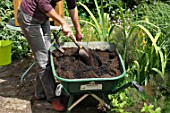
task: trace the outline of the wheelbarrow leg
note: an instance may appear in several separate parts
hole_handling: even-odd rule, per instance
[[[108,95],[110,94],[106,93],[102,93],[103,100],[108,104],[109,104],[110,100],[109,102]]]
[[[89,96],[89,94],[86,94],[84,95],[76,101],[77,101],[72,104],[73,101],[73,96],[70,96],[69,103],[68,103],[67,113],[70,113],[71,110],[72,110],[76,105],[79,104],[82,100],[84,100],[87,96]],[[71,104],[72,104],[72,105]]]
[[[72,95],[70,95],[68,104],[67,109],[67,113],[71,113],[70,112],[68,109],[71,105],[73,102],[74,96]]]
[[[101,103],[108,109],[110,109],[110,106],[103,100],[96,95],[94,94],[89,94]]]

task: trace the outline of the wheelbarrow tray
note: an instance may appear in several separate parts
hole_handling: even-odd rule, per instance
[[[69,95],[75,94],[88,93],[107,93],[111,92],[115,89],[116,89],[119,84],[120,80],[124,77],[126,73],[124,63],[121,56],[114,45],[110,43],[106,42],[81,42],[82,45],[88,47],[89,49],[96,50],[103,50],[116,51],[117,55],[119,59],[121,75],[117,76],[118,77],[108,78],[86,78],[74,79],[70,79],[62,78],[56,74],[56,71],[54,65],[53,57],[52,52],[57,48],[54,46],[53,45],[50,49],[50,58],[52,70],[52,72],[54,76],[62,85],[65,92]],[[76,45],[72,42],[66,42],[61,46],[64,48],[76,47]]]

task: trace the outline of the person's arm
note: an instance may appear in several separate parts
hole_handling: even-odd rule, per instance
[[[63,33],[68,37],[70,37],[70,36],[72,33],[72,31],[70,27],[66,21],[59,15],[57,13],[53,8],[51,11],[46,14],[48,16],[54,20],[55,21],[57,21],[61,24]]]
[[[79,19],[78,14],[78,10],[76,6],[74,9],[69,9],[69,13],[73,23],[74,27],[76,31],[76,37],[77,41],[81,41],[83,36],[82,35],[80,27]]]
[[[66,24],[65,20],[58,14],[57,13],[53,8],[51,11],[46,14],[47,16],[51,18],[55,21],[58,21],[61,25]]]
[[[80,25],[78,15],[78,11],[77,7],[76,0],[66,0],[69,13],[73,23],[74,27],[76,31],[76,37],[77,41],[81,41],[82,39],[82,34],[80,29]]]
[[[53,19],[55,21],[57,21],[61,24],[63,33],[68,37],[70,37],[70,35],[72,32],[71,28],[70,27],[64,19],[59,15],[57,13],[50,3],[52,2],[49,0],[37,0],[37,3],[40,10],[49,17]]]

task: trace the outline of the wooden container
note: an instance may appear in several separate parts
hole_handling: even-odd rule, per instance
[[[62,0],[58,2],[57,1],[55,9],[58,14],[62,17],[64,17],[64,0]],[[14,14],[14,16],[15,26],[19,26],[19,24],[17,20],[17,12],[19,5],[20,7],[21,0],[13,0]],[[60,25],[58,21],[57,23],[55,20],[54,24],[55,26],[59,26]],[[50,21],[54,21],[51,19],[50,17]]]
[[[57,1],[55,9],[58,14],[63,18],[64,16],[64,0],[62,0],[58,2]],[[60,26],[59,22],[55,21],[54,22],[55,27],[56,26]]]
[[[14,13],[14,18],[15,26],[19,26],[19,24],[17,20],[17,15],[18,7],[20,6],[21,0],[13,0]]]

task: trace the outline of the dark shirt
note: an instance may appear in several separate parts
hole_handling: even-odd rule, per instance
[[[56,1],[57,2],[61,0],[22,0],[20,7],[24,13],[25,13],[35,18],[43,20],[46,19],[50,18],[46,15],[46,14],[52,10],[56,5]],[[67,4],[67,6],[69,10],[75,8],[76,6],[76,0],[66,0]]]

